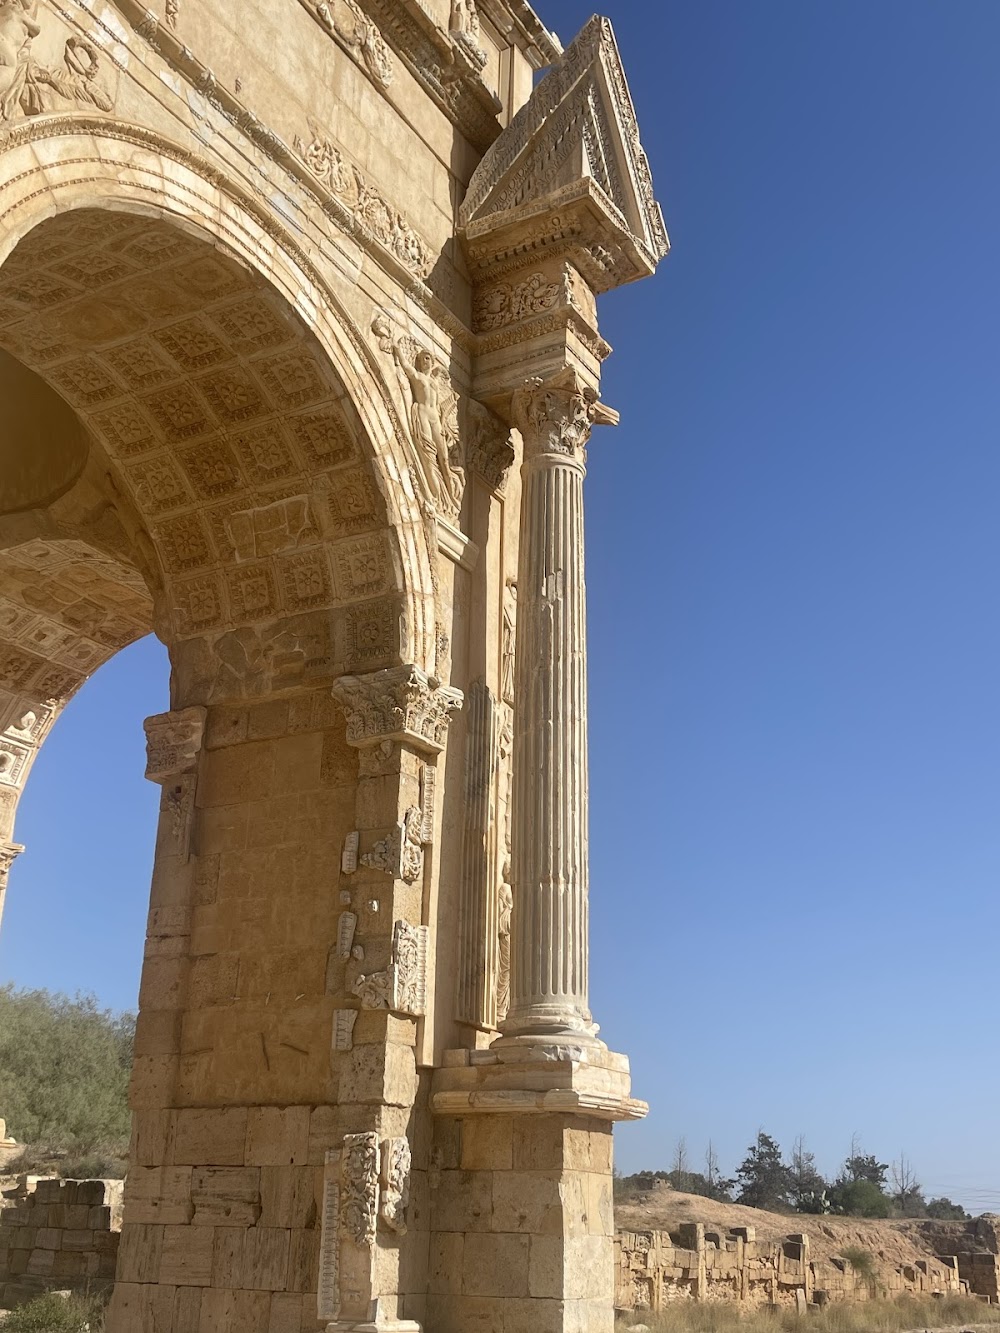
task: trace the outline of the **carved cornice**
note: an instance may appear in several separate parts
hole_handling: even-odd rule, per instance
[[[650,274],[670,248],[667,237],[613,31],[608,21],[596,17],[588,24],[484,156],[471,181],[460,215],[470,262],[486,278],[513,261],[523,265],[544,252],[568,256],[597,293]]]
[[[207,710],[203,707],[193,707],[187,709],[154,716],[147,719],[144,724],[147,740],[147,779],[157,784],[167,784],[183,774],[194,771],[202,748]]]
[[[431,98],[479,151],[484,151],[498,138],[501,128],[497,117],[503,107],[482,81],[476,68],[464,57],[463,44],[442,30],[418,0],[360,0],[361,6],[375,23],[382,34]]]
[[[429,753],[438,753],[444,748],[448,726],[453,713],[461,708],[464,696],[460,690],[442,685],[416,667],[410,665],[378,672],[362,677],[343,677],[332,686],[333,697],[343,706],[347,719],[347,742],[358,748],[371,747],[385,741],[398,741]]]

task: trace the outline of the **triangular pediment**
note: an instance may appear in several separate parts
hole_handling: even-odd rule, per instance
[[[487,152],[473,176],[460,216],[468,237],[484,239],[493,228],[506,233],[521,219],[562,211],[576,198],[587,196],[605,213],[610,251],[623,255],[606,286],[651,273],[670,248],[662,213],[655,198],[649,164],[640,142],[638,125],[611,22],[595,16],[535,89],[530,99]]]

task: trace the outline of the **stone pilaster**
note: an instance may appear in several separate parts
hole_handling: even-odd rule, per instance
[[[586,446],[593,421],[596,395],[569,369],[547,381],[532,380],[514,396],[513,411],[524,442],[522,481],[515,682],[513,817],[513,891],[511,1001],[503,1032],[509,1037],[593,1040],[595,1034],[588,1003],[588,763],[583,491]]]
[[[9,874],[15,860],[25,850],[22,845],[8,843],[0,846],[0,927],[2,924]]]
[[[436,836],[434,803],[437,759],[445,744],[449,721],[464,700],[461,692],[441,684],[414,666],[404,666],[361,677],[344,677],[333,686],[334,697],[345,712],[347,743],[360,753],[355,830],[345,847],[340,885],[341,914],[337,963],[330,974],[330,989],[338,994],[333,1045],[340,1071],[337,1104],[327,1150],[320,1264],[319,1316],[329,1330],[369,1330],[373,1333],[419,1333],[420,1325],[406,1317],[405,1305],[421,1246],[407,1234],[413,1224],[407,1208],[412,1176],[427,1172],[409,1138],[419,1086],[415,1053],[418,1023],[427,1013],[430,965],[429,928],[424,922],[425,857]]]

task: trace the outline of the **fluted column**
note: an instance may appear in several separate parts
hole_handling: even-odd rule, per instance
[[[524,439],[516,644],[512,851],[513,891],[511,1005],[503,1037],[592,1039],[595,1032],[588,1004],[589,929],[587,679],[583,491],[586,446],[594,416],[595,394],[569,369],[547,381],[533,380],[514,396],[515,421]]]

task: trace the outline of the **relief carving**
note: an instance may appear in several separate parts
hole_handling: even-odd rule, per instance
[[[394,925],[392,959],[388,969],[380,973],[358,976],[351,991],[360,998],[363,1008],[392,1011],[419,1017],[426,1012],[427,958],[429,939],[429,928],[398,920]]]
[[[515,422],[524,440],[526,456],[547,453],[560,454],[581,462],[595,420],[605,411],[598,405],[596,392],[585,384],[574,369],[568,367],[547,381],[534,376],[513,394],[512,406]]]
[[[410,1146],[406,1137],[385,1140],[382,1151],[382,1184],[380,1213],[389,1228],[399,1234],[406,1234],[407,1228],[405,1215],[409,1200],[412,1157]]]
[[[400,876],[406,883],[415,883],[420,879],[423,873],[424,856],[423,849],[423,811],[417,807],[412,807],[406,811],[401,830]]]
[[[509,1011],[511,995],[511,928],[513,905],[513,894],[510,882],[511,874],[510,858],[505,858],[499,891],[498,956],[496,1012],[498,1026],[503,1023]]]
[[[515,579],[506,579],[504,588],[501,671],[501,696],[505,703],[514,705],[517,602],[517,583]]]
[[[10,122],[21,116],[33,116],[56,110],[66,102],[92,106],[107,112],[113,110],[112,98],[99,86],[100,54],[91,43],[77,36],[70,37],[65,44],[63,54],[63,69],[53,70],[41,65],[32,54],[33,42],[43,33],[38,18],[38,0],[0,0],[0,122]]]
[[[434,506],[450,517],[455,517],[461,505],[465,483],[461,455],[457,397],[446,369],[429,351],[407,335],[396,336],[386,315],[378,315],[371,326],[383,351],[392,354],[404,399],[408,402],[410,431],[418,468],[427,495]]]
[[[316,14],[326,29],[344,45],[355,60],[364,67],[373,78],[385,88],[392,83],[394,72],[393,62],[388,48],[377,28],[353,0],[327,0],[313,5]]]
[[[299,546],[304,539],[316,538],[317,532],[312,520],[308,498],[303,495],[281,500],[262,508],[237,512],[226,516],[225,526],[239,562],[246,561],[291,550]]]
[[[337,952],[339,957],[345,960],[350,958],[354,942],[354,938],[358,923],[357,913],[345,912],[340,915],[338,926],[338,939]]]
[[[170,28],[176,29],[179,16],[180,6],[180,0],[166,0],[166,22]]]
[[[10,871],[17,857],[25,850],[24,846],[15,844],[0,845],[0,893],[6,890]]]
[[[345,1136],[341,1165],[340,1222],[343,1233],[356,1245],[363,1248],[374,1244],[377,1230],[380,1165],[380,1150],[378,1134],[362,1133]]]
[[[399,210],[393,208],[375,187],[368,183],[362,172],[348,161],[319,126],[310,124],[311,139],[308,143],[298,136],[294,140],[295,151],[318,180],[327,186],[334,197],[354,220],[365,234],[373,237],[387,249],[417,277],[426,278],[435,262],[429,248]]]
[[[443,750],[451,715],[462,706],[463,698],[461,691],[440,684],[413,665],[385,670],[365,677],[346,676],[333,685],[333,695],[346,712],[348,744],[363,748],[374,746],[388,740],[397,740],[433,753]]]
[[[480,70],[484,68],[488,60],[487,53],[480,47],[481,31],[480,18],[475,0],[452,0],[450,26],[451,35],[471,61],[474,67]]]
[[[183,774],[194,771],[202,746],[207,713],[203,707],[193,707],[185,710],[150,717],[144,724],[147,740],[147,779],[158,784],[166,783]]]
[[[333,1049],[338,1052],[350,1051],[353,1047],[353,1035],[359,1011],[352,1009],[334,1011]]]
[[[473,319],[476,332],[488,332],[548,312],[562,299],[568,300],[567,283],[550,281],[543,272],[537,272],[518,283],[501,283],[477,293],[474,305]]]
[[[471,399],[468,410],[469,422],[466,450],[466,461],[469,469],[481,477],[492,490],[499,492],[504,490],[509,472],[516,456],[511,440],[511,429],[483,405]]]

